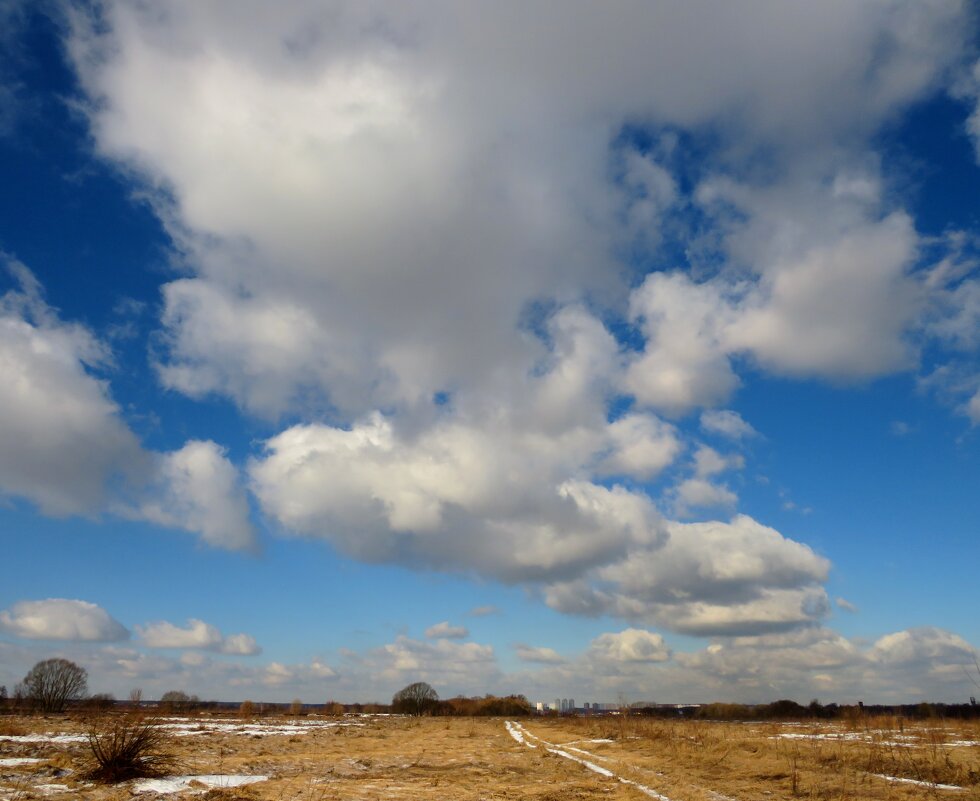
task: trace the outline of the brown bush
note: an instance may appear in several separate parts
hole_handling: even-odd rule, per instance
[[[138,719],[117,719],[105,720],[89,731],[88,738],[92,764],[84,774],[86,778],[107,783],[116,783],[135,778],[164,776],[176,769],[177,763],[171,752],[171,741],[166,733],[149,722]]]

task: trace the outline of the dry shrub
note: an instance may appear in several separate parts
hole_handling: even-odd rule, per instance
[[[103,721],[88,732],[88,736],[92,765],[85,773],[85,778],[108,783],[116,783],[135,778],[160,777],[176,770],[177,764],[171,752],[171,739],[165,732],[145,720],[116,718]]]

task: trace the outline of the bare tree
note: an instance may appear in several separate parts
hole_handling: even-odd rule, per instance
[[[392,710],[395,712],[420,716],[432,711],[439,699],[437,692],[427,682],[417,682],[407,686],[395,693],[392,700]]]
[[[130,702],[134,707],[139,708],[141,704],[142,698],[142,688],[135,688],[130,691],[129,698]]]
[[[179,712],[185,712],[194,708],[200,703],[199,698],[195,695],[189,695],[185,692],[177,690],[172,690],[164,693],[160,699],[160,706],[168,711]]]
[[[23,681],[24,694],[33,706],[43,712],[59,712],[64,710],[68,703],[83,697],[87,690],[87,673],[85,669],[66,659],[56,658],[39,662],[28,672]]]

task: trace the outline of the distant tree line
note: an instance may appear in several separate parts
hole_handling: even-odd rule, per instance
[[[274,714],[306,715],[310,712],[332,715],[351,713],[390,713],[420,716],[482,716],[517,717],[531,715],[533,710],[526,697],[518,694],[503,696],[489,695],[440,699],[435,689],[426,682],[413,682],[395,693],[390,705],[375,703],[342,704],[331,700],[322,705],[305,705],[297,698],[288,704],[243,702],[237,703],[206,701],[180,690],[166,691],[154,706],[164,711],[181,714],[203,711],[224,712],[236,711],[244,717]],[[666,718],[686,717],[707,720],[770,720],[857,719],[863,716],[891,715],[912,719],[980,719],[980,707],[972,696],[969,704],[927,703],[896,705],[855,705],[821,704],[816,698],[805,706],[788,699],[757,705],[714,703],[676,708],[669,706],[630,707],[617,713]],[[60,713],[68,708],[103,712],[114,708],[118,702],[108,693],[87,694],[88,677],[85,669],[66,659],[55,658],[37,662],[10,695],[5,685],[0,685],[0,710]],[[139,707],[142,703],[142,690],[137,688],[130,692],[128,706]]]
[[[896,705],[866,705],[860,702],[854,705],[824,704],[815,699],[805,706],[791,700],[783,699],[767,704],[749,705],[717,702],[698,706],[688,706],[677,709],[665,706],[634,708],[630,710],[631,714],[665,718],[685,717],[706,720],[736,720],[740,721],[771,720],[854,719],[864,716],[895,716],[913,719],[947,718],[954,719],[980,719],[980,706],[974,702],[965,704],[927,703]]]
[[[458,696],[450,699],[440,700],[435,690],[427,682],[415,682],[396,692],[392,699],[391,712],[399,714],[446,716],[525,716],[531,714],[532,708],[526,697],[521,695],[469,697]]]

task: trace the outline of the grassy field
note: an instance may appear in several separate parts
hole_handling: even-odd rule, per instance
[[[668,799],[672,801],[769,801],[782,798],[843,799],[980,799],[980,726],[939,721],[909,723],[895,718],[808,724],[679,722],[632,718],[503,720],[474,718],[308,717],[295,719],[167,718],[156,722],[170,736],[167,747],[180,763],[175,777],[154,783],[130,781],[110,787],[84,780],[89,750],[85,735],[92,721],[69,718],[0,718],[0,801],[79,798],[108,801],[137,798],[196,797],[212,801],[301,799],[305,801],[427,799]]]

